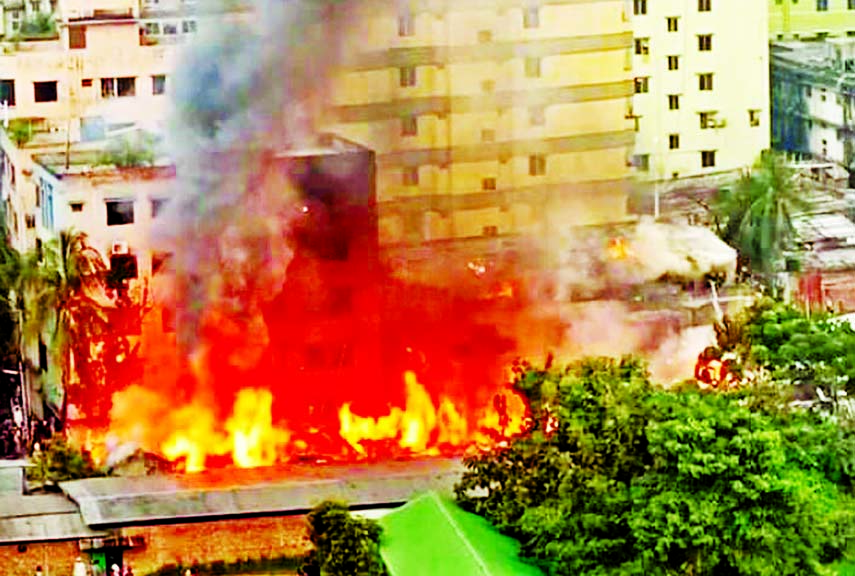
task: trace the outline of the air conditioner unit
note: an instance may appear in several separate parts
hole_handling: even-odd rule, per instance
[[[129,253],[129,247],[127,242],[123,241],[114,241],[112,245],[111,254],[116,255],[123,255]]]

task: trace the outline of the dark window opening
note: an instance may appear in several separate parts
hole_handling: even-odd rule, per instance
[[[38,345],[39,367],[40,372],[46,372],[48,369],[48,351],[46,345],[41,338],[39,338]]]
[[[34,100],[36,103],[55,102],[58,100],[58,96],[57,81],[49,81],[45,82],[34,82]]]
[[[93,81],[90,77],[89,79],[82,79],[81,82],[81,86],[84,87],[92,87],[93,83]]]
[[[82,202],[70,202],[69,205],[72,213],[79,213],[83,211],[84,203]]]
[[[122,78],[117,78],[117,95],[120,97],[130,97],[135,95],[135,82],[136,78],[132,77],[124,77]]]
[[[15,81],[10,79],[5,80],[0,80],[0,102],[6,102],[8,106],[15,106]]]
[[[133,200],[106,201],[107,217],[107,226],[134,224],[134,204]]]
[[[136,255],[130,254],[113,254],[110,258],[110,269],[107,278],[107,287],[115,289],[121,287],[128,280],[138,278],[138,267]]]

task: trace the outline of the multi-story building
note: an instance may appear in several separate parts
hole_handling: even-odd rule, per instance
[[[768,0],[770,38],[778,40],[819,39],[838,36],[855,36],[855,2],[850,0],[788,0]]]
[[[775,147],[785,151],[832,163],[852,172],[855,167],[855,39],[833,39],[823,43],[809,42],[791,42],[774,44],[772,50],[772,125]]]
[[[633,117],[637,134],[634,163],[642,180],[679,185],[687,177],[707,177],[751,166],[770,143],[769,108],[769,57],[767,27],[768,13],[762,2],[734,2],[719,0],[669,0],[661,1],[633,0],[633,43],[634,98],[627,115]]]
[[[625,0],[585,1],[554,0],[531,2],[513,0],[376,1],[354,2],[348,9],[342,51],[347,56],[330,92],[328,129],[377,150],[381,240],[386,243],[513,234],[543,225],[551,215],[562,226],[617,220],[625,217],[629,154],[635,137],[625,113],[631,92],[629,51],[633,42]]]

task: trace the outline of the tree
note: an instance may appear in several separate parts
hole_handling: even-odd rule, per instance
[[[72,231],[61,231],[57,238],[47,241],[41,250],[29,255],[23,266],[21,277],[25,300],[25,334],[33,340],[50,332],[51,349],[60,362],[60,391],[62,395],[60,417],[62,424],[66,424],[69,399],[74,393],[77,382],[87,383],[93,380],[88,373],[94,366],[93,362],[99,342],[108,330],[107,310],[111,304],[105,293],[103,278],[107,268],[102,256],[90,243],[86,234]],[[73,373],[79,377],[76,382]]]
[[[798,186],[794,172],[788,168],[780,155],[769,153],[762,156],[751,173],[741,179],[732,190],[722,189],[716,196],[713,209],[718,232],[723,240],[738,250],[741,264],[748,266],[751,271],[761,276],[767,284],[772,285],[773,275],[780,270],[785,251],[792,247],[795,234],[792,221],[793,214],[807,208],[803,190]]]
[[[524,364],[517,366],[514,388],[531,403],[531,429],[506,448],[466,458],[466,471],[455,490],[461,505],[483,515],[522,543],[522,555],[551,575],[654,574],[730,575],[823,574],[826,565],[849,553],[847,537],[855,526],[852,491],[855,471],[855,431],[813,413],[789,408],[784,395],[762,402],[752,401],[758,392],[751,389],[725,393],[703,393],[694,388],[668,392],[651,385],[643,365],[630,357],[621,360],[587,359],[560,369],[539,370]]]
[[[17,295],[17,288],[21,265],[20,255],[10,244],[7,232],[4,226],[0,223],[0,365],[16,363],[19,357],[20,346],[19,337],[19,323]]]
[[[308,575],[341,576],[385,576],[386,570],[379,553],[379,545],[382,528],[372,520],[355,518],[351,515],[346,504],[330,501],[325,501],[314,508],[308,515],[311,542],[315,547],[303,572]]]
[[[101,476],[105,474],[98,469],[88,452],[79,449],[69,443],[63,435],[56,435],[43,447],[34,453],[32,459],[33,466],[28,469],[27,477],[30,482],[43,486],[54,486],[60,482],[77,479]]]

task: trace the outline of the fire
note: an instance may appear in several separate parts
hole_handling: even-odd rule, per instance
[[[459,411],[453,400],[444,396],[439,399],[439,408],[436,408],[428,391],[418,380],[414,372],[408,370],[404,375],[406,397],[405,408],[393,407],[387,415],[375,418],[356,415],[352,412],[350,403],[344,404],[339,411],[340,435],[359,455],[367,455],[366,442],[394,440],[401,449],[412,454],[432,455],[440,453],[440,447],[460,447],[469,441],[469,425],[466,419]],[[509,436],[521,431],[526,410],[525,402],[518,395],[507,393],[500,396],[504,399],[499,405],[504,409],[504,417],[498,408],[490,411],[478,421],[478,427]],[[482,442],[489,441],[485,434],[476,434],[475,438]]]
[[[630,255],[630,249],[624,237],[617,237],[611,239],[608,244],[607,250],[609,257],[615,260],[626,260]]]
[[[244,389],[239,392],[235,404],[234,414],[225,427],[231,439],[233,462],[239,467],[245,468],[271,465],[276,462],[281,448],[287,445],[290,435],[286,430],[274,427],[272,420],[272,394],[267,390]]]
[[[740,382],[737,376],[732,372],[730,360],[724,360],[714,357],[710,357],[702,353],[699,357],[695,370],[695,378],[699,386],[703,390],[711,389],[722,390],[727,390],[735,388],[739,386]]]

